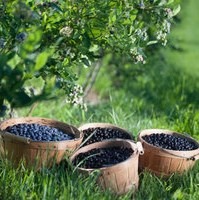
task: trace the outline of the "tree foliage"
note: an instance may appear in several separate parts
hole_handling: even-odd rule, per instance
[[[81,103],[77,96],[82,92],[80,87],[75,83],[78,78],[76,71],[77,68],[88,67],[108,53],[115,53],[121,56],[127,56],[132,59],[132,63],[145,63],[146,55],[146,47],[155,43],[159,43],[166,45],[167,35],[170,31],[170,27],[172,19],[180,10],[179,4],[181,0],[102,0],[98,1],[92,0],[66,0],[49,1],[31,0],[2,0],[0,4],[0,105],[1,108],[5,102],[10,103],[11,107],[18,107],[29,105],[38,100],[51,98],[57,95],[60,88],[65,92],[68,99],[73,103]]]

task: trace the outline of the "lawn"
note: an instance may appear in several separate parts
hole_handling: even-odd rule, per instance
[[[101,97],[101,103],[94,105],[88,104],[88,110],[86,111],[75,108],[65,105],[64,99],[60,98],[52,101],[40,102],[31,113],[31,116],[40,116],[54,119],[78,126],[85,123],[92,122],[107,122],[115,124],[130,131],[136,138],[140,130],[148,128],[164,128],[190,134],[190,135],[199,141],[199,92],[198,52],[199,37],[195,37],[199,31],[197,27],[198,23],[197,9],[199,5],[199,1],[190,1],[183,4],[181,15],[182,23],[176,25],[170,37],[172,41],[177,41],[177,47],[180,47],[180,51],[169,48],[165,48],[161,49],[160,55],[154,56],[145,67],[146,73],[141,76],[137,77],[137,81],[128,80],[118,89],[109,86],[108,91],[106,83],[110,83],[109,77],[104,75],[102,70],[97,80],[95,88],[99,94],[103,93],[106,98]],[[134,194],[129,193],[125,195],[117,197],[109,191],[102,192],[99,187],[95,185],[95,173],[86,178],[80,175],[68,164],[66,158],[59,166],[54,166],[50,169],[43,168],[40,172],[36,172],[26,169],[22,164],[16,169],[6,160],[2,159],[0,162],[0,199],[4,200],[11,199],[34,199],[52,200],[59,199],[82,200],[105,199],[141,199],[166,200],[171,199],[175,200],[188,199],[195,200],[199,199],[199,163],[196,164],[193,169],[182,175],[175,174],[167,179],[159,178],[147,172],[140,173],[140,182],[138,191]],[[31,108],[17,110],[19,116],[26,116]]]

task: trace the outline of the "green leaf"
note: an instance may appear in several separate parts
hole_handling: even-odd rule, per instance
[[[174,16],[178,14],[179,13],[181,9],[180,5],[179,5],[173,9],[173,15],[171,16]]]
[[[148,46],[154,44],[155,44],[159,41],[154,40],[153,41],[149,41],[147,44]]]
[[[44,51],[45,52],[40,53],[37,57],[36,59],[35,70],[40,70],[46,63],[48,59],[49,55],[49,53]]]
[[[81,59],[85,66],[89,67],[90,65],[89,60],[86,58],[81,58]]]
[[[51,92],[57,88],[55,88],[56,82],[56,76],[53,76],[45,80],[44,87],[44,91],[43,91],[45,94],[46,95],[52,94],[53,96],[53,92]]]
[[[21,60],[21,59],[16,53],[13,58],[8,61],[7,63],[12,69],[16,68],[14,67],[19,64]]]
[[[130,18],[131,21],[134,21],[136,19],[137,15],[131,15]]]
[[[51,3],[51,7],[55,9],[56,11],[63,12],[63,11],[59,6],[58,7],[56,3]]]
[[[123,25],[128,25],[132,24],[132,21],[130,19],[126,19],[125,21],[124,19]]]
[[[110,17],[109,18],[110,22],[113,23],[115,22],[117,17],[116,18],[116,14],[112,13]]]
[[[167,5],[172,4],[174,1],[175,0],[168,0]]]

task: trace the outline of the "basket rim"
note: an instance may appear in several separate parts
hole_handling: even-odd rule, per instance
[[[146,145],[157,150],[159,150],[166,153],[171,154],[169,155],[185,158],[190,158],[190,159],[195,156],[197,156],[199,155],[199,144],[195,139],[190,136],[184,135],[182,133],[167,129],[143,129],[145,130],[141,130],[138,135],[138,140],[145,144]],[[188,139],[190,141],[194,142],[197,146],[198,148],[193,150],[186,150],[182,151],[178,150],[172,150],[160,147],[155,146],[149,143],[142,138],[145,135],[149,135],[154,133],[156,134],[160,133],[169,134],[174,134],[179,136],[179,137]]]
[[[79,126],[78,129],[80,131],[87,130],[85,129],[92,128],[114,128],[127,133],[130,137],[132,141],[133,140],[134,142],[135,137],[134,139],[133,132],[130,132],[130,131],[119,126],[115,124],[103,122],[89,122],[91,123],[86,123]]]
[[[0,123],[0,136],[3,137],[6,133],[10,134],[12,134],[4,130],[6,129],[5,128],[3,130],[2,126],[5,125],[10,122],[14,124],[19,124],[26,123],[30,124],[35,123],[43,125],[40,121],[39,123],[38,121],[43,120],[47,122],[49,122],[55,123],[61,125],[62,125],[65,127],[71,127],[74,132],[71,131],[70,133],[74,135],[74,139],[69,140],[55,141],[38,141],[32,140],[28,138],[21,136],[16,136],[21,139],[26,138],[25,140],[26,140],[30,141],[27,143],[31,143],[33,144],[37,143],[46,144],[59,144],[65,142],[72,142],[77,141],[83,139],[83,135],[82,131],[81,131],[76,127],[70,124],[54,119],[42,117],[14,117],[16,118],[12,118],[4,120],[1,122]],[[51,126],[52,127],[57,128],[57,126],[54,126],[49,123],[49,125],[47,123],[46,126]],[[77,138],[77,134],[79,135]],[[13,134],[15,137],[16,135]],[[30,121],[34,120],[33,121],[33,122]],[[16,142],[18,142],[17,140]]]
[[[110,140],[106,140],[90,144],[80,148],[78,148],[71,156],[70,158],[71,164],[75,157],[81,153],[83,153],[89,151],[95,147],[97,143],[97,145],[103,144],[107,144],[107,145],[111,143],[115,144],[120,142],[127,143],[130,145],[134,152],[126,159],[124,161],[120,162],[119,163],[104,167],[96,168],[89,168],[77,167],[78,170],[86,171],[89,172],[97,170],[102,170],[100,171],[109,170],[107,169],[118,167],[126,164],[130,159],[138,157],[139,153],[135,152],[136,150],[136,144],[130,140],[122,139],[108,139]],[[72,164],[75,168],[76,166]],[[88,150],[84,150],[87,149],[88,147]],[[100,146],[99,149],[101,148]]]
[[[76,138],[68,140],[54,141],[42,141],[32,140],[29,138],[27,138],[22,136],[18,136],[18,138],[21,138],[23,140],[23,137],[25,140],[23,141],[12,140],[7,140],[5,139],[5,135],[4,133],[6,133],[11,134],[11,133],[3,131],[0,131],[0,137],[2,137],[2,140],[8,141],[10,141],[12,143],[18,143],[23,142],[29,145],[34,144],[36,144],[37,142],[38,147],[41,143],[41,145],[46,144],[52,145],[68,142],[66,143],[77,141],[81,139],[82,139],[82,137],[80,138]],[[1,133],[1,132],[5,132],[2,134]],[[16,135],[13,134],[15,137]]]

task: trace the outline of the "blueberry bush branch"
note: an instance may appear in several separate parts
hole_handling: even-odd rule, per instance
[[[41,1],[35,0],[4,0],[0,2],[0,109],[0,114],[3,116],[5,112],[5,102],[9,103],[12,108],[21,107],[32,104],[37,101],[54,98],[62,91],[64,91],[68,101],[76,104],[83,103],[78,99],[78,95],[83,95],[81,89],[76,88],[82,87],[77,84],[79,68],[90,67],[105,55],[109,53],[115,53],[121,56],[126,55],[132,59],[132,63],[146,63],[146,56],[147,46],[159,43],[166,46],[167,40],[167,36],[170,31],[170,27],[173,17],[180,11],[179,0],[105,0],[98,1],[92,0],[70,0],[66,1],[62,0]],[[76,95],[72,95],[76,89]]]

